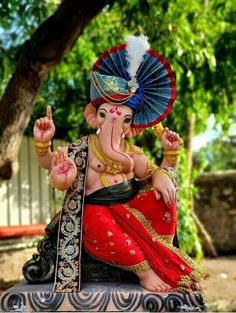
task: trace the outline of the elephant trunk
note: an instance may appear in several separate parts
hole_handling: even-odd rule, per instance
[[[110,159],[115,162],[118,162],[122,164],[122,171],[125,173],[129,173],[133,168],[134,164],[132,158],[126,153],[122,151],[121,151],[120,147],[123,133],[123,130],[121,126],[119,127],[118,123],[111,123],[113,122],[101,125],[101,132],[99,135],[99,143],[102,153],[103,153]]]

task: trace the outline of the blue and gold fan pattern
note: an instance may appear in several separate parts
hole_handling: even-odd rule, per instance
[[[115,103],[119,105],[123,104],[131,107],[134,111],[134,115],[132,127],[143,128],[155,125],[163,120],[170,112],[176,96],[175,77],[173,72],[167,60],[158,53],[151,49],[147,50],[137,71],[135,77],[131,77],[127,71],[128,65],[126,47],[126,43],[109,49],[102,54],[94,65],[91,75],[91,102],[95,105],[105,102]]]

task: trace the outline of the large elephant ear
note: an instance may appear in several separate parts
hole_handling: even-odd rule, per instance
[[[128,139],[129,138],[134,137],[142,133],[145,129],[146,128],[134,128],[132,127],[127,134]]]
[[[90,102],[86,107],[83,113],[84,116],[89,126],[94,129],[98,128],[99,126],[97,122],[97,114],[96,109]]]

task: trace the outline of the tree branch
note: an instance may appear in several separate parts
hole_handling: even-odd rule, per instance
[[[31,39],[26,41],[21,50],[16,68],[0,101],[0,179],[10,179],[17,169],[17,156],[22,136],[31,115],[33,108],[39,89],[43,82],[43,80],[48,73],[56,64],[60,62],[65,53],[71,49],[77,39],[81,34],[86,26],[101,10],[106,4],[114,2],[111,0],[79,0],[64,0],[55,12],[55,13],[42,23],[32,36]]]

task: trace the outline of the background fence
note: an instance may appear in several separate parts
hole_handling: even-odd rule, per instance
[[[2,182],[0,186],[0,226],[15,225],[24,225],[42,223],[47,223],[60,207],[63,200],[64,193],[51,188],[49,181],[49,171],[41,168],[38,166],[34,152],[33,143],[33,138],[27,137],[23,137],[19,157],[19,162],[20,168],[18,174],[12,179],[6,182]],[[53,140],[53,145],[54,147],[67,145],[67,143],[59,140]]]

